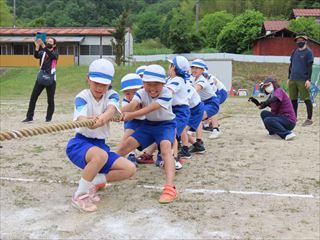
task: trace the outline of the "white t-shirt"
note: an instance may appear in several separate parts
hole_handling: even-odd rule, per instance
[[[216,76],[212,75],[211,75],[209,79],[210,84],[212,85],[214,89],[219,90],[223,89],[223,90],[227,91],[226,87],[225,86]]]
[[[199,95],[195,89],[192,85],[190,81],[188,81],[187,85],[188,91],[187,89],[188,93],[188,97],[189,107],[192,108],[198,105],[201,101],[201,99]]]
[[[203,101],[207,100],[216,95],[212,87],[207,79],[202,75],[197,79],[193,78],[192,80],[194,88],[197,85],[199,85],[203,88],[197,93],[199,93],[201,100],[202,101]]]
[[[122,106],[123,107],[129,104],[130,102],[124,97],[121,104]],[[143,116],[139,117],[133,118],[139,120],[144,120],[145,118],[145,116]]]
[[[72,120],[77,120],[79,116],[83,116],[90,117],[100,115],[106,111],[109,105],[115,105],[119,110],[119,97],[118,93],[111,89],[106,92],[99,101],[96,100],[89,89],[85,89],[78,94],[75,98],[74,116]],[[109,122],[103,126],[95,129],[83,128],[76,128],[76,132],[81,134],[89,138],[93,138],[104,139],[108,138],[110,135],[110,131]]]
[[[154,102],[155,102],[159,103],[161,107],[158,109],[145,115],[146,119],[150,121],[163,121],[172,120],[175,118],[175,114],[172,111],[172,94],[170,90],[166,87],[164,86],[162,91],[158,97],[154,98],[150,97],[144,89],[141,89],[137,91],[133,99],[135,101],[142,104],[142,107],[145,107],[149,105]]]
[[[173,96],[172,105],[172,106],[185,105],[189,105],[188,102],[188,89],[187,87],[184,79],[178,76],[176,76],[176,77],[168,79],[166,86],[174,92]]]

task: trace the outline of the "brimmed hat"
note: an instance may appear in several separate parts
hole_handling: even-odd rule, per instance
[[[147,66],[147,67],[144,72],[144,74],[142,80],[144,82],[155,82],[166,83],[166,74],[165,70],[162,66],[155,64],[154,64]]]
[[[143,75],[146,67],[148,66],[145,65],[143,65],[137,68],[135,73],[139,75]]]
[[[182,71],[186,72],[190,71],[190,65],[188,61],[185,57],[181,56],[177,56],[175,57],[171,60],[172,59],[168,59],[169,62],[175,66],[178,70],[182,70]]]
[[[125,75],[121,80],[121,91],[123,91],[133,89],[138,89],[143,87],[143,83],[142,80],[139,75],[134,73],[132,73]]]
[[[302,33],[298,33],[295,38],[294,40],[296,41],[298,38],[302,38],[306,40],[308,40],[308,38],[305,33],[301,32]]]
[[[208,69],[208,68],[205,62],[201,59],[195,59],[193,62],[192,60],[191,67],[196,67],[204,69]]]
[[[92,81],[103,84],[111,84],[112,80],[113,80],[114,72],[115,72],[113,64],[109,61],[105,59],[98,59],[96,60],[95,60],[90,64],[89,69],[88,78]]]

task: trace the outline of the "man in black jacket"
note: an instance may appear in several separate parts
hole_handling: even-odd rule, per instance
[[[26,117],[22,122],[29,122],[33,121],[34,112],[37,100],[42,91],[46,88],[48,105],[47,109],[46,122],[50,122],[52,120],[52,116],[54,112],[55,105],[54,102],[54,98],[56,86],[56,66],[58,58],[58,53],[54,50],[56,50],[56,39],[52,38],[46,38],[46,44],[40,39],[36,39],[35,44],[35,48],[34,57],[40,60],[41,71],[42,70],[51,75],[55,79],[51,85],[47,86],[39,84],[36,80],[29,103],[28,111]],[[39,50],[41,46],[42,50]]]

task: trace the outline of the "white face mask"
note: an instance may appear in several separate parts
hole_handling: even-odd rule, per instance
[[[274,88],[272,84],[271,84],[265,88],[265,91],[270,94],[271,93],[274,91]]]

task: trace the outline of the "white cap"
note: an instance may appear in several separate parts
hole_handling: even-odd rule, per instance
[[[201,59],[194,59],[196,60],[192,61],[191,67],[196,67],[204,69],[208,69],[208,68],[205,62]]]
[[[144,72],[147,66],[145,65],[143,65],[137,68],[135,73],[139,75],[143,75]]]
[[[155,82],[166,83],[166,74],[165,70],[162,66],[155,64],[154,64],[147,66],[147,67],[144,72],[144,74],[142,80],[145,82]]]
[[[172,64],[180,69],[185,72],[189,72],[190,70],[190,65],[188,61],[185,57],[181,56],[177,56],[172,59],[173,60],[168,59],[169,62],[172,63]]]
[[[143,87],[143,83],[141,78],[138,74],[132,73],[130,73],[126,75],[121,79],[121,91],[123,91],[133,89],[138,89]]]
[[[105,59],[97,59],[92,62],[89,67],[89,71],[88,76],[90,80],[98,83],[105,84],[111,84],[112,79],[113,81],[114,72],[115,72],[113,64],[109,61]]]

